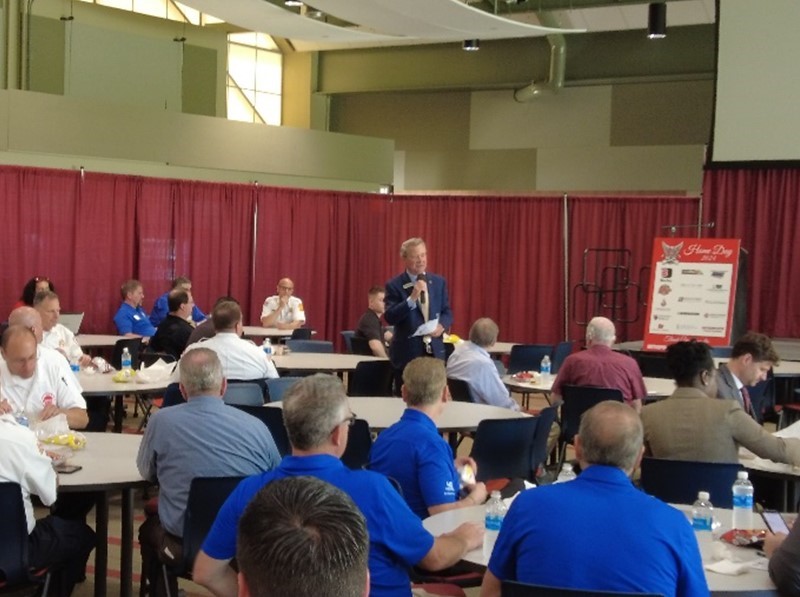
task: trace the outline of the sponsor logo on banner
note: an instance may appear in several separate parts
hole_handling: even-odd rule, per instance
[[[687,316],[698,316],[701,314],[698,312],[678,312],[678,315]]]
[[[726,271],[718,270],[714,270],[711,272],[711,276],[717,278],[723,278],[727,272]]]
[[[683,296],[678,298],[678,302],[687,302],[685,303],[701,302],[703,298],[697,297],[687,297]]]
[[[667,284],[663,284],[658,288],[658,293],[662,295],[666,295],[672,292],[672,291],[671,287]]]
[[[682,269],[681,272],[684,275],[703,275],[702,271],[698,269]]]

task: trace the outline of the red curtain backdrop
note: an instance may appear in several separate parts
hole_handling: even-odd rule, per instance
[[[318,337],[338,340],[339,330],[352,329],[367,305],[367,290],[373,285],[382,285],[404,269],[398,250],[405,239],[418,235],[427,241],[429,270],[447,278],[451,305],[455,316],[452,331],[466,338],[472,321],[481,316],[490,316],[498,322],[503,340],[520,341],[533,338],[545,342],[555,342],[559,336],[559,317],[561,301],[561,218],[560,199],[482,197],[392,196],[271,189],[261,189],[258,199],[256,270],[251,321],[257,320],[264,297],[274,294],[276,283],[283,275],[293,278],[297,295],[304,300],[309,325],[318,331]]]
[[[749,328],[776,337],[800,337],[800,320],[797,314],[797,282],[800,278],[800,255],[792,249],[800,227],[800,169],[739,169],[733,170],[710,170],[705,173],[703,194],[705,219],[716,223],[711,235],[718,238],[741,238],[741,246],[749,252],[747,321]]]
[[[473,320],[486,315],[498,321],[503,341],[554,343],[563,339],[565,314],[564,275],[571,289],[579,280],[581,258],[584,248],[627,248],[632,252],[631,277],[637,281],[640,268],[649,262],[652,239],[667,225],[697,222],[697,199],[681,197],[567,197],[570,259],[566,275],[564,268],[564,197],[402,196],[290,189],[13,167],[0,169],[0,203],[7,229],[0,242],[8,261],[0,276],[0,295],[7,309],[16,301],[26,280],[33,275],[50,275],[60,293],[63,310],[86,310],[83,331],[93,333],[113,332],[112,316],[120,304],[119,285],[132,276],[144,282],[148,310],[177,274],[193,278],[195,300],[208,312],[217,296],[230,293],[241,301],[248,324],[257,324],[264,298],[274,293],[278,279],[291,276],[318,338],[334,340],[341,350],[340,330],[352,329],[366,306],[369,286],[382,284],[403,270],[398,248],[404,239],[417,235],[427,240],[430,270],[447,278],[454,315],[453,332],[465,337]],[[620,339],[640,339],[643,321],[620,327]],[[584,329],[571,324],[568,337],[580,340]]]
[[[643,302],[647,301],[649,266],[651,258],[653,238],[669,235],[664,226],[680,226],[695,225],[698,221],[700,205],[698,197],[672,196],[621,197],[605,196],[568,196],[569,243],[569,272],[568,281],[571,301],[569,339],[583,340],[586,329],[575,322],[586,321],[593,316],[602,315],[617,320],[617,337],[619,341],[638,340],[643,337],[646,312]],[[590,295],[574,288],[582,281],[584,251],[589,250],[585,281],[591,283],[593,288],[620,288],[619,292],[602,294],[602,309],[591,308],[597,295]],[[618,252],[599,252],[592,249],[629,250],[629,262],[622,261]],[[678,235],[696,236],[696,229],[682,228]],[[613,318],[615,301],[621,308]],[[627,270],[618,266],[628,263]],[[629,284],[618,284],[624,280]]]

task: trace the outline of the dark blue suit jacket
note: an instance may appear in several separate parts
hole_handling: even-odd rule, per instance
[[[390,356],[393,366],[397,369],[403,369],[407,363],[417,357],[427,355],[422,337],[411,337],[418,327],[425,322],[418,304],[413,310],[406,302],[413,289],[413,284],[408,274],[405,272],[387,282],[385,299],[386,309],[384,316],[387,322],[395,328],[390,350]],[[438,318],[441,325],[447,330],[452,324],[452,318],[445,279],[438,275],[427,273],[428,286],[429,314],[430,319]],[[431,345],[435,357],[445,360],[445,352],[442,337],[432,339]]]

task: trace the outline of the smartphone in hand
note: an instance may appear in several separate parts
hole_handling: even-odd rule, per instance
[[[60,474],[69,474],[74,473],[80,470],[82,470],[82,466],[62,463],[54,467],[55,471]]]
[[[764,510],[761,514],[764,521],[767,527],[772,533],[776,534],[780,533],[789,535],[790,530],[782,516],[777,510]]]

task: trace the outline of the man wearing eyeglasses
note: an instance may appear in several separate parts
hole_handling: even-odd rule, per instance
[[[268,297],[264,302],[261,317],[262,327],[275,327],[279,329],[292,330],[305,325],[306,317],[302,300],[294,295],[294,284],[290,278],[284,278],[279,281],[277,288],[277,295]]]
[[[332,484],[350,496],[366,518],[370,540],[369,566],[370,580],[370,595],[411,597],[411,586],[407,570],[415,565],[431,571],[444,569],[459,561],[466,553],[481,544],[483,532],[480,524],[465,523],[452,532],[435,538],[422,525],[421,521],[407,506],[402,497],[384,476],[372,471],[347,469],[340,459],[346,448],[350,427],[356,416],[350,411],[343,385],[335,376],[318,374],[301,380],[288,390],[283,399],[283,419],[292,448],[292,454],[285,457],[277,469],[244,479],[222,507],[195,561],[193,580],[211,590],[214,595],[229,596],[238,594],[237,574],[229,564],[236,555],[237,524],[249,502],[264,486],[277,479],[295,476],[313,476]]]

